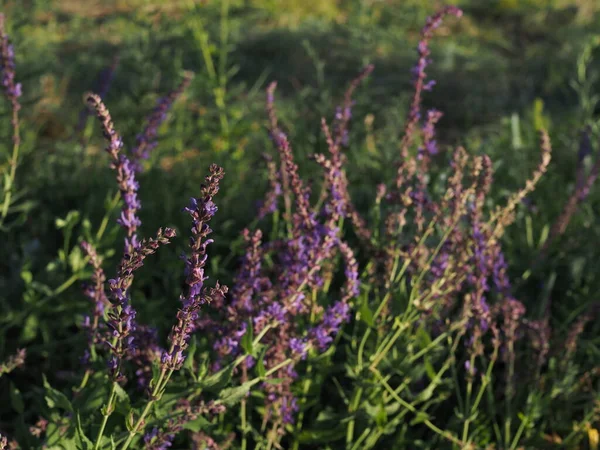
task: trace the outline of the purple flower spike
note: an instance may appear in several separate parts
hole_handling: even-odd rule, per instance
[[[16,71],[15,70],[15,65],[14,50],[9,41],[9,37],[5,31],[5,19],[4,14],[0,14],[0,74],[5,95],[10,102],[14,113],[20,109],[20,105],[18,98],[22,95],[21,84],[15,82]]]
[[[401,155],[405,161],[408,157],[408,150],[413,141],[413,135],[416,127],[421,116],[421,108],[422,92],[431,90],[435,84],[434,80],[427,81],[426,67],[431,63],[430,56],[429,42],[433,35],[434,30],[439,28],[444,16],[451,15],[460,18],[463,12],[458,8],[454,6],[447,6],[434,15],[428,18],[421,32],[421,39],[417,47],[418,59],[416,65],[412,70],[413,76],[413,82],[415,90],[411,104],[401,144]]]
[[[108,142],[106,149],[111,158],[111,167],[117,172],[117,180],[122,199],[124,204],[119,219],[116,221],[126,230],[125,247],[125,253],[132,254],[139,244],[137,234],[137,229],[141,223],[136,214],[139,209],[141,209],[141,204],[137,197],[137,191],[139,186],[135,178],[135,171],[132,162],[124,155],[120,153],[123,146],[122,139],[115,129],[109,112],[98,95],[90,93],[86,95],[86,100],[89,105],[94,108],[99,119],[102,125],[103,133]]]
[[[116,380],[121,380],[122,376],[119,373],[120,362],[123,357],[134,358],[136,349],[134,343],[135,332],[137,327],[135,322],[136,312],[130,304],[129,289],[133,281],[135,270],[141,268],[146,257],[156,252],[160,246],[168,244],[175,235],[175,231],[165,227],[165,231],[160,228],[155,239],[143,240],[134,250],[131,254],[126,254],[120,264],[116,278],[108,281],[111,296],[110,301],[114,306],[108,314],[109,321],[108,325],[116,341],[114,345],[109,343],[110,348],[113,354],[113,359],[111,363],[111,372]]]
[[[219,184],[224,175],[223,169],[214,164],[210,168],[210,175],[206,177],[206,181],[202,188],[200,198],[192,198],[189,206],[184,209],[193,218],[192,237],[190,242],[191,254],[185,259],[186,266],[185,270],[186,278],[187,292],[181,295],[183,308],[178,311],[177,316],[178,322],[173,327],[169,336],[171,347],[169,351],[163,353],[161,361],[164,369],[173,370],[180,370],[185,360],[184,352],[188,346],[190,337],[195,328],[200,307],[213,299],[219,299],[227,293],[228,288],[217,283],[215,287],[207,290],[204,286],[204,282],[207,278],[204,273],[204,269],[207,258],[206,249],[213,239],[206,239],[212,231],[208,224],[218,209],[212,200],[219,190]]]
[[[165,96],[159,99],[154,109],[147,119],[147,123],[143,131],[137,136],[135,146],[131,149],[130,153],[134,168],[136,172],[142,171],[141,159],[148,159],[150,153],[157,145],[157,137],[158,129],[162,123],[166,120],[168,111],[176,100],[190,84],[193,77],[193,72],[185,72],[184,77],[180,84],[175,89]]]

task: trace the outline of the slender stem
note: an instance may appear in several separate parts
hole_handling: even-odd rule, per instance
[[[103,420],[94,446],[94,450],[98,450],[100,446],[103,435],[108,419],[112,413],[113,406],[112,405],[116,397],[116,384],[117,384],[114,380],[111,386],[111,390],[109,396],[109,398],[105,412],[103,412]]]
[[[508,380],[507,380],[505,392],[506,402],[506,417],[504,427],[504,431],[505,435],[504,440],[506,446],[510,445],[511,439],[512,405],[513,386],[514,368],[514,356],[509,357]],[[514,343],[509,340],[508,345],[508,355],[514,355]]]
[[[395,394],[394,389],[386,382],[384,378],[381,374],[377,368],[371,367],[370,369],[380,381],[386,390],[393,396],[395,400],[407,409],[416,414],[420,412],[414,406]],[[425,425],[437,434],[464,448],[464,443],[450,432],[442,430],[434,424],[429,420],[429,419],[425,419],[423,422]]]
[[[96,240],[100,240],[104,233],[107,227],[109,220],[110,214],[115,207],[118,203],[120,198],[120,192],[117,191],[113,197],[110,203],[109,208],[103,218],[100,226],[97,232],[96,236]]]
[[[241,450],[246,450],[247,448],[247,416],[246,403],[247,403],[245,399],[244,398],[241,402],[240,415],[241,421],[242,435]]]
[[[529,416],[525,416],[521,422],[521,424],[515,435],[512,443],[509,450],[511,450],[516,449],[519,442],[520,438],[526,427],[529,423]]]
[[[13,127],[13,149],[10,161],[10,169],[8,178],[6,180],[6,184],[4,188],[5,193],[0,220],[0,227],[2,227],[10,206],[14,181],[16,176],[17,163],[20,149],[20,129],[17,109],[13,103],[12,113]]]
[[[349,447],[352,443],[354,439],[354,435],[355,419],[354,414],[358,408],[361,398],[363,390],[363,387],[358,387],[355,391],[352,402],[350,406],[349,413],[351,413],[352,417],[348,423],[346,437],[346,446]]]
[[[159,393],[162,392],[169,380],[174,371],[173,369],[169,369],[168,374],[166,368],[163,368],[161,372],[158,380],[153,390],[151,398],[147,403],[142,413],[135,424],[130,431],[128,436],[126,440],[120,450],[126,450],[129,446],[142,425],[146,416],[155,402],[160,399]]]

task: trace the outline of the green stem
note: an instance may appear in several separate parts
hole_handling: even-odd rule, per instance
[[[117,191],[113,197],[109,205],[109,208],[103,218],[100,226],[96,235],[96,240],[100,240],[106,230],[109,221],[110,215],[118,203],[120,198],[120,192]]]
[[[115,402],[116,394],[116,385],[117,383],[113,381],[110,392],[109,397],[108,403],[106,409],[103,413],[103,420],[94,446],[94,450],[99,450],[100,446],[103,435],[108,419],[112,413],[113,405],[114,400]]]
[[[6,180],[6,184],[4,188],[5,194],[0,220],[0,228],[1,228],[8,213],[11,201],[13,186],[16,175],[17,164],[20,147],[20,129],[18,117],[18,112],[13,103],[12,118],[14,126],[13,133],[13,149],[10,161],[10,169],[9,174]]]
[[[371,367],[370,369],[375,375],[379,380],[387,391],[392,395],[397,402],[410,411],[414,414],[420,413],[414,406],[395,394],[394,389],[386,382],[384,378],[381,374],[378,369]],[[429,419],[425,419],[423,423],[434,432],[444,438],[449,440],[460,447],[464,447],[464,443],[448,431],[444,431],[431,422]]]
[[[241,450],[246,450],[247,448],[247,420],[246,401],[244,398],[241,402],[240,414],[242,431],[242,435]]]
[[[346,437],[346,446],[349,447],[352,443],[354,439],[354,435],[355,419],[354,414],[357,410],[360,403],[361,395],[362,397],[363,387],[358,387],[355,391],[349,411],[350,414],[352,414],[352,417],[348,423]]]
[[[130,431],[126,440],[120,450],[126,450],[129,446],[142,425],[146,416],[155,402],[160,399],[159,393],[162,392],[169,380],[174,370],[170,369],[168,373],[166,368],[163,368],[161,372],[158,380],[153,390],[151,398],[147,403],[142,413],[135,424]]]

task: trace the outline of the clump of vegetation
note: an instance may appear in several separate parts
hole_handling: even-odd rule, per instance
[[[122,135],[107,98],[122,58],[115,58],[99,78],[96,93],[87,93],[72,135],[56,137],[55,152],[65,151],[69,161],[48,179],[81,174],[62,199],[72,211],[56,220],[42,188],[22,189],[39,166],[21,154],[34,151],[47,136],[21,118],[28,83],[20,78],[4,17],[0,15],[0,67],[11,140],[5,166],[0,226],[4,240],[0,332],[3,353],[10,353],[1,364],[0,448],[166,449],[379,448],[597,448],[600,409],[595,292],[582,255],[561,274],[561,268],[570,257],[569,227],[594,199],[592,193],[600,167],[591,139],[597,134],[594,105],[587,104],[575,166],[575,184],[562,203],[550,193],[551,220],[536,226],[532,214],[545,197],[531,197],[551,187],[553,158],[566,158],[551,146],[548,118],[534,108],[532,126],[538,137],[534,162],[522,158],[524,178],[501,185],[503,168],[475,144],[482,136],[465,130],[462,144],[451,145],[441,125],[446,114],[423,103],[437,100],[439,85],[429,76],[433,39],[445,23],[457,23],[464,11],[451,5],[429,16],[420,32],[408,110],[399,133],[397,123],[374,130],[375,115],[363,115],[365,130],[355,130],[357,112],[373,106],[373,98],[359,94],[377,73],[377,64],[367,64],[347,85],[338,105],[317,118],[318,138],[285,118],[274,80],[267,87],[263,114],[272,150],[258,159],[244,153],[235,132],[241,128],[258,143],[255,126],[242,127],[228,105],[227,38],[216,68],[203,21],[193,19],[208,75],[204,100],[214,101],[214,112],[202,111],[187,94],[196,79],[189,70],[158,100],[138,134]],[[194,136],[201,134],[207,113],[220,129],[202,183],[189,150],[161,148],[160,130],[181,126],[165,122],[186,102]],[[583,99],[590,91],[589,50],[580,65],[577,89]],[[512,115],[510,147],[523,149],[519,117]],[[64,243],[54,248],[56,237],[43,222],[50,215]],[[219,9],[221,30],[228,28],[228,1]],[[104,134],[104,153],[94,145],[94,128]],[[157,212],[183,208],[185,221]],[[193,188],[189,202],[180,197],[181,186]],[[388,159],[387,140],[393,143],[393,158]],[[103,164],[89,164],[89,153]],[[577,298],[577,304],[553,306]],[[174,246],[183,251],[180,264]],[[48,261],[50,248],[59,255]],[[331,100],[324,90],[319,101]]]

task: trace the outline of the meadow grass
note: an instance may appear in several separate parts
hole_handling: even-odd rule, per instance
[[[600,340],[598,330],[598,187],[598,56],[600,15],[594,1],[463,1],[461,18],[448,17],[434,29],[422,60],[433,59],[420,76],[437,82],[415,102],[414,68],[424,23],[441,8],[418,1],[152,1],[44,2],[5,2],[0,172],[3,176],[0,266],[0,430],[8,448],[503,448],[598,448]],[[14,46],[15,76],[23,95],[6,78],[9,42]]]

